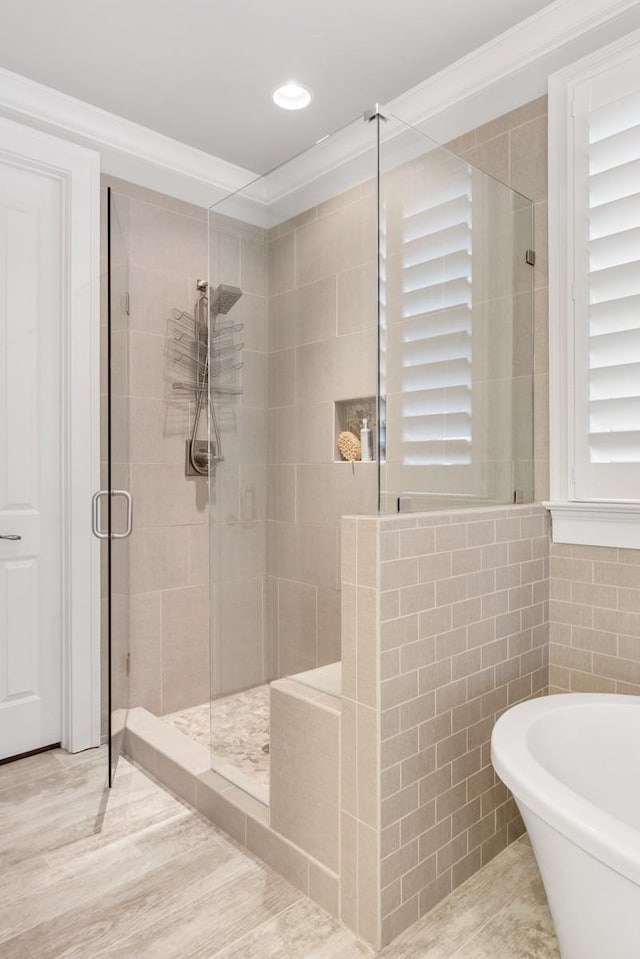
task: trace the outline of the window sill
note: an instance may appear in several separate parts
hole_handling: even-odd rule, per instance
[[[550,511],[552,518],[552,541],[558,543],[640,549],[640,502],[567,502],[545,502],[541,504]]]

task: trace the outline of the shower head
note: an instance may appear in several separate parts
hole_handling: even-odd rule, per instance
[[[227,314],[236,303],[242,295],[241,289],[237,287],[225,284],[221,284],[212,291],[210,307],[212,315]]]

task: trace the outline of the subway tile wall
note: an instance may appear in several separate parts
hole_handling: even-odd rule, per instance
[[[496,718],[510,705],[548,691],[549,530],[547,513],[540,505],[495,509],[344,520],[343,587],[343,755],[355,756],[358,775],[343,785],[344,869],[357,837],[376,830],[380,846],[378,899],[370,890],[370,874],[357,876],[355,903],[342,903],[345,921],[357,911],[357,930],[372,943],[386,944],[517,837],[524,829],[513,801],[490,764],[490,735]]]
[[[550,686],[553,691],[587,691],[640,693],[640,568],[637,551],[573,545],[552,544],[551,550],[550,589]],[[548,462],[549,456],[548,421],[548,277],[547,184],[547,100],[543,97],[465,135],[449,145],[458,153],[535,200],[534,341],[534,448],[536,501],[549,498]]]
[[[640,550],[558,544],[551,545],[550,621],[550,692],[595,692],[629,694],[640,694]]]

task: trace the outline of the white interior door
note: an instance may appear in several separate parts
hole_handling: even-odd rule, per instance
[[[64,565],[62,514],[62,464],[61,325],[65,297],[63,236],[64,184],[33,158],[0,157],[0,760],[62,741],[62,577]]]

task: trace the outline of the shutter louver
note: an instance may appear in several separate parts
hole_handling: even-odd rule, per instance
[[[586,449],[582,460],[589,479],[578,481],[577,490],[585,490],[588,498],[615,498],[623,496],[623,466],[614,474],[614,464],[640,464],[640,89],[614,99],[609,86],[603,95],[592,80],[583,115],[577,114],[577,135],[586,136],[588,164],[586,189],[588,200],[587,284],[584,296],[587,320],[584,326],[588,347],[584,354],[577,346],[577,357],[583,357],[587,367],[583,374],[578,364],[576,375],[578,386],[586,372],[584,388],[588,404]],[[582,307],[578,296],[576,304],[577,333],[581,327],[580,311]],[[576,200],[584,195],[577,183]]]
[[[435,206],[406,212],[403,223],[402,312],[403,316],[402,359],[402,462],[407,465],[458,465],[471,463],[472,384],[471,371],[472,356],[471,289],[472,268],[471,249],[471,177],[466,167],[447,183],[448,193]]]

